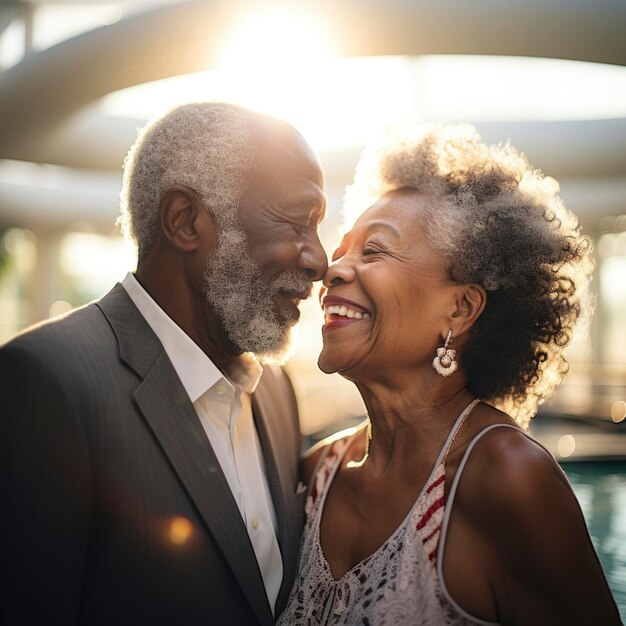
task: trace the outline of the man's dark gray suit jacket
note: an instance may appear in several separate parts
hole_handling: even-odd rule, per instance
[[[0,350],[0,394],[2,429],[0,448],[1,541],[0,624],[196,625],[274,623],[262,579],[240,512],[196,413],[164,349],[121,285],[117,285],[106,297],[61,319],[22,334]],[[303,517],[303,494],[296,495],[300,435],[296,402],[290,381],[280,368],[266,366],[253,398],[253,411],[278,520],[278,537],[284,563],[284,578],[277,604],[277,615],[284,605],[294,576]],[[179,524],[183,532],[171,526],[176,517],[188,520]]]

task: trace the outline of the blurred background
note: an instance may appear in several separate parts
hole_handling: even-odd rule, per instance
[[[25,327],[100,297],[136,266],[135,250],[122,239],[116,226],[123,158],[145,120],[180,102],[205,99],[231,101],[287,119],[300,130],[319,155],[326,173],[329,216],[322,227],[322,241],[330,253],[339,235],[342,199],[363,145],[388,126],[423,121],[465,121],[474,123],[487,143],[510,142],[525,153],[532,164],[559,181],[565,203],[579,216],[583,231],[594,240],[597,265],[593,286],[598,305],[591,327],[577,337],[568,352],[572,373],[533,421],[532,432],[556,455],[571,479],[624,618],[626,614],[626,72],[626,1],[522,0],[330,0],[279,2],[223,0],[196,2],[127,0],[121,1],[3,0],[0,6],[0,343]],[[310,441],[363,418],[363,408],[353,387],[339,377],[321,375],[316,366],[322,316],[315,299],[304,304],[298,349],[289,366],[299,382],[304,412],[303,428]]]

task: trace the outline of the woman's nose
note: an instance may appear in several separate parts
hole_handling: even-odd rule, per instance
[[[329,266],[323,279],[323,283],[326,288],[345,282],[350,282],[354,277],[354,268],[353,266],[346,257],[343,257],[336,261]]]

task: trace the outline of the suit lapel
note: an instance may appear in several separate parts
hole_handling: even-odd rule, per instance
[[[265,461],[269,486],[271,491],[278,519],[278,537],[284,565],[283,583],[276,604],[276,616],[280,613],[288,596],[294,576],[300,537],[300,528],[297,521],[300,516],[298,508],[303,506],[303,501],[294,495],[294,486],[289,478],[292,472],[286,454],[280,454],[279,444],[283,439],[283,427],[293,418],[285,413],[288,409],[285,403],[279,402],[281,395],[273,392],[267,385],[260,384],[252,398],[253,413]]]
[[[270,433],[272,419],[271,419],[265,395],[262,390],[257,390],[252,397],[252,402],[253,414],[262,449],[266,467],[268,482],[276,511],[279,528],[278,529],[279,541],[283,534],[285,524],[284,513],[286,495],[283,491],[283,487],[280,479],[280,471],[278,463],[278,456],[274,447],[273,439]]]
[[[109,321],[118,339],[121,357],[144,379],[133,393],[139,408],[214,538],[218,544],[261,623],[272,624],[273,620],[262,579],[250,540],[239,511],[218,461],[190,400],[162,346],[121,285],[117,286],[97,304]]]

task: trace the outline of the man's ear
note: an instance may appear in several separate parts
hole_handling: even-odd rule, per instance
[[[475,284],[465,284],[460,286],[456,299],[456,308],[452,316],[455,321],[455,327],[453,333],[456,336],[461,335],[472,327],[484,310],[487,300],[487,295],[486,291],[482,286]]]
[[[206,228],[208,213],[195,193],[190,189],[184,186],[177,185],[169,188],[162,194],[159,209],[161,228],[166,239],[179,251],[184,253],[196,251],[203,243],[203,232]]]

